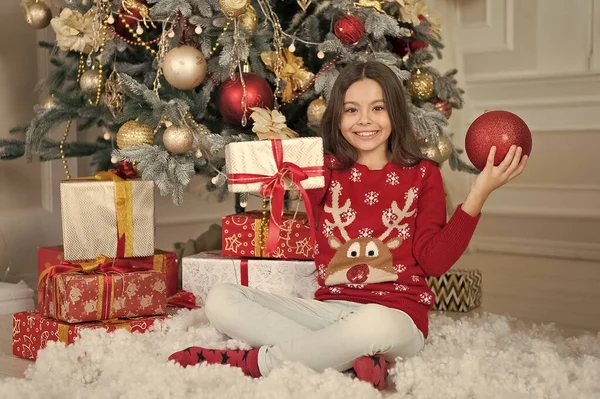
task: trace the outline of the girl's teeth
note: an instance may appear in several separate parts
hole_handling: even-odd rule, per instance
[[[374,131],[370,132],[356,132],[356,134],[362,137],[367,137],[375,135],[377,132],[378,131]]]

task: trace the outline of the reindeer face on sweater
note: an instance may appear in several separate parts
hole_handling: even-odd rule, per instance
[[[325,220],[326,225],[333,231],[337,227],[344,241],[340,240],[334,236],[329,237],[328,242],[330,247],[337,250],[327,266],[324,278],[324,283],[329,286],[343,284],[366,284],[396,281],[398,276],[394,268],[391,250],[398,248],[402,243],[402,237],[395,237],[387,239],[394,229],[401,230],[408,225],[401,222],[407,217],[413,216],[415,210],[409,211],[416,196],[416,192],[409,190],[405,197],[406,201],[403,210],[399,208],[396,201],[392,201],[391,207],[382,214],[382,223],[386,228],[385,232],[378,237],[370,237],[350,238],[345,228],[355,220],[356,213],[349,212],[351,204],[348,198],[340,207],[340,193],[341,189],[339,183],[334,183],[331,188],[332,192],[332,205],[324,207],[325,212],[331,214],[333,221]]]
[[[365,284],[389,281],[396,281],[397,275],[393,267],[391,249],[397,248],[401,243],[401,239],[397,238],[390,240],[385,244],[380,240],[376,238],[360,238],[351,240],[342,244],[334,237],[330,237],[329,243],[332,248],[336,249],[336,253],[329,263],[325,276],[325,285],[334,285],[346,283],[357,284]]]

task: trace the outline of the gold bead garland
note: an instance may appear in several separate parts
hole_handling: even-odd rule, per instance
[[[98,51],[98,57],[101,58],[106,43],[107,35],[107,26],[109,17],[111,14],[109,8],[105,8],[105,13],[103,21],[102,36],[100,47]],[[95,101],[88,99],[89,104],[96,106],[99,104],[101,96],[102,91],[103,77],[103,66],[100,60],[98,68],[98,81],[96,93],[96,97]]]
[[[205,129],[201,125],[197,123],[189,112],[186,112],[185,115],[196,128],[206,135],[210,134],[210,132]]]
[[[139,45],[144,47],[154,55],[156,55],[156,50],[152,49],[147,42],[144,42],[138,34],[131,27],[123,16],[121,12],[119,10],[118,15],[121,21],[125,26],[126,28]]]
[[[213,57],[212,56],[218,48],[220,44],[220,40],[225,32],[229,29],[230,24],[232,23],[233,19],[228,19],[226,24],[223,29],[223,31],[219,36],[215,45],[214,45],[209,53],[209,54],[207,58]]]

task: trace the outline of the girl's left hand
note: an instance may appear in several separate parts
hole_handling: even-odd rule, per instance
[[[493,146],[490,150],[486,164],[484,168],[472,184],[471,191],[480,195],[485,198],[493,191],[514,179],[522,173],[526,166],[528,158],[527,154],[522,156],[522,148],[512,145],[503,161],[498,166],[494,166],[494,161],[497,147]]]

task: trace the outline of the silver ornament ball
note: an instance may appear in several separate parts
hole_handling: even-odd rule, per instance
[[[96,93],[98,88],[99,82],[99,74],[98,70],[88,70],[81,75],[79,83],[81,90],[87,94],[91,94]]]
[[[194,141],[194,137],[193,133],[190,128],[183,126],[179,126],[171,125],[170,127],[166,128],[163,134],[163,145],[169,152],[174,153],[185,153],[191,150]]]

